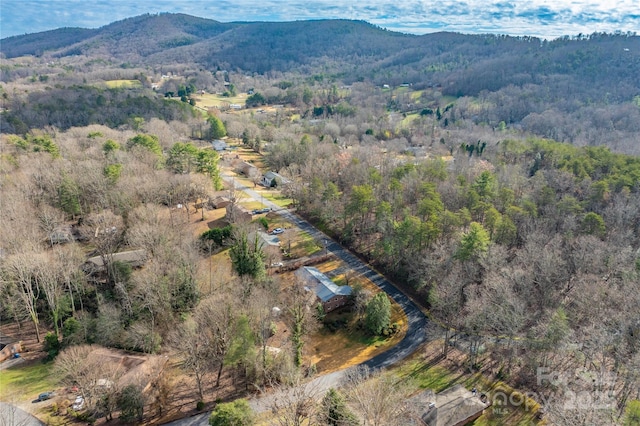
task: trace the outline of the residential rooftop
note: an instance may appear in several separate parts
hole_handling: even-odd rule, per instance
[[[332,281],[315,267],[308,267],[306,266],[302,268],[317,280],[316,294],[323,302],[327,302],[333,297],[339,295],[349,296],[352,292],[352,288],[349,286],[340,286]]]

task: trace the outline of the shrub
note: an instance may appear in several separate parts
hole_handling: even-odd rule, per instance
[[[253,411],[245,399],[240,399],[227,403],[219,404],[212,412],[209,418],[209,425],[214,426],[248,426],[254,424],[254,415]]]
[[[133,385],[128,385],[119,393],[117,400],[117,406],[121,411],[120,416],[120,420],[124,422],[137,422],[142,421],[144,409],[144,398],[140,389]]]
[[[227,240],[231,239],[232,233],[232,225],[227,226],[222,228],[214,228],[204,232],[200,237],[200,240],[203,242],[210,240],[214,242],[217,247],[221,247],[226,244]]]
[[[47,353],[47,358],[46,356],[45,361],[50,361],[54,359],[58,354],[61,348],[61,344],[57,336],[54,332],[50,332],[45,335],[44,344],[44,349]]]

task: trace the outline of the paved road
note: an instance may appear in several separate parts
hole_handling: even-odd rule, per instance
[[[397,303],[402,307],[407,317],[408,327],[406,334],[402,341],[387,351],[361,364],[372,369],[385,368],[403,359],[411,354],[423,343],[427,340],[426,331],[427,319],[417,306],[403,293],[396,288],[393,284],[343,247],[306,221],[274,203],[264,199],[259,193],[228,176],[223,175],[223,179],[249,195],[255,200],[259,200],[281,216],[326,245],[327,249],[347,264],[353,270],[369,279],[389,295]],[[339,386],[345,375],[346,370],[340,371],[320,376],[305,385],[309,393],[316,393],[320,395],[330,388]],[[271,403],[283,395],[273,394],[268,394],[258,398],[252,398],[249,402],[255,411],[260,412],[270,409]],[[199,415],[194,417],[169,423],[170,426],[198,426],[207,424],[207,415]]]

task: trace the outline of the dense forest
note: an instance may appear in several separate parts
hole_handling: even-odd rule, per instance
[[[204,218],[204,206],[222,186],[219,155],[209,147],[211,139],[226,138],[254,151],[267,170],[276,171],[287,179],[278,189],[291,200],[296,212],[396,281],[422,305],[439,328],[443,354],[463,340],[468,370],[478,369],[482,355],[499,361],[498,379],[545,398],[558,392],[563,384],[539,382],[537,367],[562,373],[573,383],[579,368],[595,376],[581,382],[585,392],[596,391],[610,399],[586,408],[568,409],[552,401],[545,405],[546,420],[555,424],[620,424],[632,418],[629,407],[639,399],[640,334],[640,42],[636,34],[591,34],[548,41],[535,38],[442,33],[420,36],[391,33],[366,23],[342,20],[280,23],[223,23],[182,15],[161,14],[131,18],[94,30],[69,29],[2,39],[1,98],[0,318],[5,322],[31,321],[68,383],[79,381],[78,371],[65,370],[64,360],[87,358],[93,344],[151,354],[180,353],[184,370],[196,378],[199,401],[205,400],[204,374],[220,379],[232,371],[236,392],[261,383],[282,384],[304,363],[303,341],[318,323],[304,314],[304,295],[282,291],[278,277],[265,274],[266,258],[246,239],[252,229],[236,225],[214,229],[201,238],[186,231],[194,210]],[[288,329],[298,330],[286,355],[267,357],[266,339],[270,334],[270,309],[278,303],[294,306],[284,315]],[[86,399],[96,413],[108,418],[118,409],[115,400],[125,389],[114,389],[109,397],[92,388]],[[112,255],[143,249],[145,266],[133,268]],[[212,264],[212,253],[228,251],[233,268]],[[105,270],[87,270],[87,259],[96,257]],[[153,400],[162,414],[160,384]],[[41,337],[39,327],[53,331]]]

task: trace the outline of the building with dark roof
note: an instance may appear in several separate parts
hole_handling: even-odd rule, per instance
[[[308,288],[314,291],[325,312],[327,313],[337,308],[345,305],[350,299],[352,288],[349,286],[340,286],[335,283],[317,269],[313,267],[309,267],[305,266],[297,270],[296,274],[304,283]]]
[[[462,426],[468,424],[482,415],[484,411],[490,404],[483,395],[479,395],[475,392],[470,391],[458,384],[435,395],[431,390],[426,390],[408,400],[414,414],[417,424],[421,426]]]
[[[95,256],[88,259],[85,263],[85,268],[90,272],[97,272],[106,270],[104,262],[106,257],[108,263],[115,262],[120,262],[125,263],[133,267],[140,267],[146,262],[147,258],[146,250],[142,249],[132,250],[108,254],[104,256]]]

